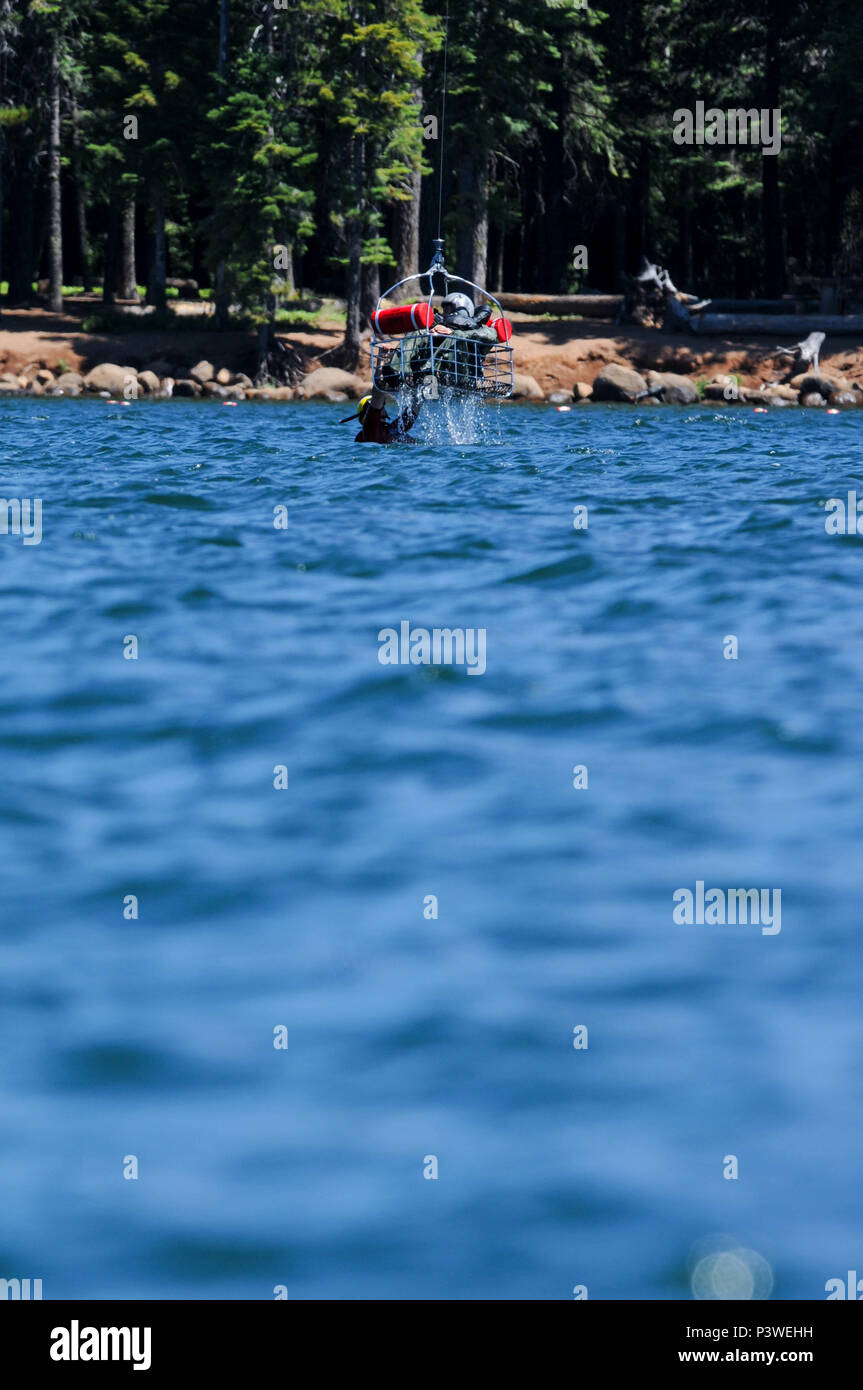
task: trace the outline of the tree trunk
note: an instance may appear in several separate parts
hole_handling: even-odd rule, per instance
[[[290,242],[286,244],[287,254],[287,265],[284,274],[286,295],[292,297],[296,294],[295,260],[293,246]]]
[[[228,47],[229,5],[229,0],[221,0],[220,7],[219,45],[217,70],[219,77],[223,76],[227,61]]]
[[[226,286],[226,267],[224,259],[219,261],[217,268],[213,299],[214,303],[214,319],[216,327],[226,330],[229,320],[229,298]],[[225,77],[228,55],[229,6],[229,0],[220,0],[220,12],[217,69],[222,98],[226,95]]]
[[[460,214],[462,221],[457,240],[457,272],[472,282],[484,285],[487,276],[488,210],[490,174],[488,157],[469,154],[464,157],[459,165],[458,186],[458,197]]]
[[[681,262],[683,269],[683,283],[692,284],[694,280],[693,242],[692,231],[692,209],[693,187],[690,167],[685,166],[682,179],[679,233],[681,244]]]
[[[4,131],[0,126],[0,281],[3,276],[3,255],[4,251],[3,228],[3,219],[5,195],[6,140]],[[3,52],[0,56],[0,106],[5,106],[6,76],[6,56]]]
[[[646,212],[646,205],[649,200],[650,154],[648,142],[640,139],[634,153],[634,165],[631,176],[622,187],[622,199],[624,214],[624,250],[623,263],[625,271],[640,264],[643,256],[651,260],[655,252],[649,240]]]
[[[147,302],[159,310],[165,309],[166,303],[166,276],[167,264],[164,196],[161,184],[156,183],[153,190],[154,234],[154,248],[151,275],[147,290]]]
[[[574,272],[572,242],[581,243],[584,239],[581,229],[575,238],[570,238],[568,226],[568,209],[564,202],[564,180],[561,175],[566,165],[566,152],[561,129],[555,128],[541,132],[539,165],[541,197],[539,224],[537,228],[537,258],[541,266],[538,288],[557,293],[566,293],[571,287],[571,276]]]
[[[361,315],[362,271],[361,261],[362,239],[359,221],[356,217],[351,220],[349,236],[349,260],[347,270],[346,295],[346,327],[344,340],[338,355],[340,364],[345,370],[355,371],[358,365],[361,333]]]
[[[473,271],[471,277],[478,284],[485,285],[487,278],[487,267],[490,179],[490,161],[485,157],[480,168],[477,189],[477,209],[473,239]]]
[[[626,209],[622,198],[616,197],[611,205],[612,232],[613,244],[614,284],[618,285],[622,276],[629,272],[630,266],[627,260],[626,239]]]
[[[292,297],[296,291],[295,266],[294,250],[293,245],[289,237],[285,235],[282,242],[286,253],[284,259],[286,263],[280,267],[278,272],[283,282],[283,295],[288,298]]]
[[[102,301],[104,306],[113,306],[115,302],[119,245],[119,215],[116,194],[112,192],[108,209],[107,224],[103,264],[102,283]]]
[[[779,155],[762,154],[762,213],[764,268],[764,290],[766,297],[780,297],[785,290],[785,274],[779,184]],[[771,111],[779,107],[781,82],[780,55],[780,39],[784,13],[783,0],[770,0],[765,41],[764,106]]]
[[[493,292],[498,295],[504,291],[504,265],[505,243],[506,238],[504,229],[502,225],[498,229],[493,281]]]
[[[72,96],[72,139],[73,155],[72,160],[75,197],[75,221],[78,243],[79,268],[85,294],[92,291],[92,282],[89,243],[86,218],[86,205],[81,162],[81,145],[77,99]]]
[[[268,316],[258,327],[258,362],[255,377],[255,385],[260,386],[267,386],[270,381],[270,367],[269,360],[273,339],[273,321],[268,303],[267,306]]]
[[[360,302],[360,320],[361,330],[370,325],[371,315],[377,306],[381,291],[380,278],[380,269],[378,265],[363,265],[362,270],[362,276]]]
[[[396,203],[394,213],[394,231],[395,251],[397,263],[395,277],[397,281],[419,272],[419,236],[421,176],[419,169],[411,171],[408,182],[409,200]],[[398,297],[408,297],[408,290]]]
[[[361,331],[361,305],[363,270],[361,261],[362,251],[362,217],[365,152],[363,139],[356,137],[353,141],[353,155],[354,189],[357,211],[350,219],[348,225],[348,261],[346,279],[346,325],[345,336],[337,355],[339,365],[348,371],[356,371],[359,359]]]
[[[32,158],[27,152],[17,162],[12,183],[10,202],[15,211],[10,223],[9,301],[21,303],[32,300],[33,264],[33,192],[34,174]]]
[[[5,195],[5,137],[0,129],[0,280],[3,275],[3,259],[4,253],[3,228],[3,219]]]
[[[133,197],[123,207],[121,219],[118,287],[118,294],[121,299],[138,301],[136,270],[135,229],[136,204]]]
[[[61,313],[63,308],[63,265],[60,144],[60,78],[56,38],[52,48],[50,71],[50,105],[48,179],[49,203],[49,251],[48,260],[49,306],[52,312]]]
[[[220,329],[226,329],[229,321],[229,297],[226,287],[226,268],[225,261],[221,260],[217,267],[214,294],[214,318],[216,326]]]

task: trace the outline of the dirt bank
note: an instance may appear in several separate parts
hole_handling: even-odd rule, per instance
[[[535,380],[543,396],[573,391],[577,383],[592,384],[597,375],[611,362],[644,372],[650,369],[680,373],[694,380],[730,373],[739,377],[741,386],[755,388],[784,374],[785,364],[769,354],[782,338],[781,319],[777,319],[776,340],[761,337],[739,338],[667,335],[654,328],[631,326],[623,328],[596,320],[558,319],[546,320],[513,313],[515,371]],[[184,319],[183,328],[88,334],[81,329],[84,317],[98,308],[98,302],[81,300],[70,303],[68,312],[57,316],[42,308],[5,309],[0,320],[0,373],[21,373],[33,365],[83,372],[104,361],[140,367],[160,358],[186,368],[204,358],[233,372],[255,373],[256,353],[254,335],[248,332],[221,332],[209,327],[205,315],[186,313],[191,306],[179,306]],[[330,364],[332,351],[342,342],[342,326],[326,322],[305,328],[296,328],[279,334],[301,352],[309,370]],[[856,381],[863,388],[863,349],[852,339],[828,338],[821,360],[821,371],[845,385]],[[360,375],[368,377],[368,352],[360,362]]]

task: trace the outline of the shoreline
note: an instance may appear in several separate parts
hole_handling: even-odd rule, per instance
[[[787,361],[771,353],[778,343],[769,337],[667,335],[654,328],[584,319],[544,319],[512,312],[515,382],[514,402],[580,406],[595,399],[647,405],[670,404],[860,407],[863,403],[863,349],[856,341],[827,336],[819,370],[787,380]],[[246,401],[322,400],[344,405],[371,390],[366,336],[356,374],[326,365],[331,353],[341,343],[343,328],[337,321],[298,327],[276,333],[302,360],[307,371],[296,386],[253,386],[256,340],[253,332],[211,329],[192,304],[177,307],[183,327],[84,333],[82,323],[92,304],[56,316],[41,308],[4,310],[0,322],[0,396],[50,397],[58,395],[163,399],[180,397]],[[775,332],[783,335],[780,317]]]

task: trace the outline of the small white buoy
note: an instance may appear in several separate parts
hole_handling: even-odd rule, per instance
[[[755,407],[753,413],[768,413],[767,407]]]
[[[836,415],[840,414],[839,408],[829,408],[826,410],[826,414],[831,415]]]
[[[235,407],[239,404],[235,401],[223,401],[221,404],[224,406],[228,406]]]
[[[559,405],[556,407],[556,411],[565,413],[571,411],[572,407],[568,405]]]

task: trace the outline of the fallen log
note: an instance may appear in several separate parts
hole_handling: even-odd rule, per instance
[[[730,298],[726,299],[714,298],[710,301],[712,313],[749,314],[768,314],[778,316],[806,314],[807,310],[807,303],[810,303],[814,313],[818,304],[810,301],[798,305],[793,299],[754,299],[750,300]]]
[[[773,315],[704,313],[692,322],[692,331],[700,335],[713,334],[762,334],[777,337],[777,318]],[[782,317],[781,326],[783,333],[799,333],[802,337],[819,330],[830,335],[849,335],[860,336],[863,332],[863,315],[788,315]]]
[[[623,302],[623,295],[554,295],[501,293],[496,296],[503,310],[531,315],[549,314],[562,317],[615,318],[621,309]]]

